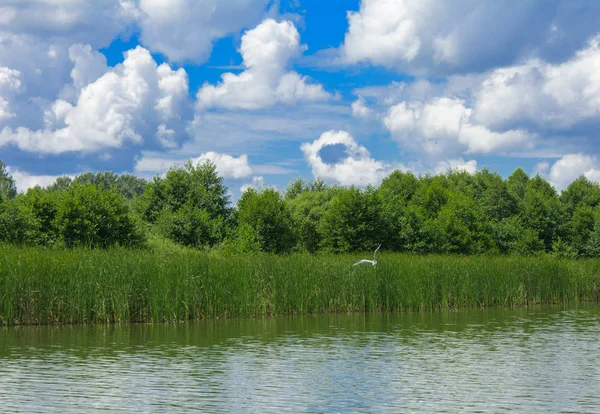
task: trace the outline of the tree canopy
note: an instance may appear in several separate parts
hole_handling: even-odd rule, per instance
[[[322,251],[338,253],[373,250],[380,242],[385,250],[423,254],[548,254],[572,257],[600,257],[600,185],[583,176],[579,177],[560,193],[540,175],[529,177],[520,167],[505,179],[485,168],[474,174],[451,170],[443,174],[416,176],[410,172],[394,171],[377,186],[367,188],[331,186],[321,179],[310,181],[295,179],[282,193],[273,188],[247,189],[232,206],[228,190],[213,163],[187,164],[171,168],[164,176],[156,176],[149,182],[129,174],[116,174],[111,172],[85,173],[75,177],[60,177],[46,188],[37,187],[20,194],[4,164],[0,161],[0,242],[25,245],[106,247],[114,244],[141,246],[148,239],[165,239],[177,244],[203,249],[224,246],[242,251],[262,251],[272,253],[299,251],[314,253]]]

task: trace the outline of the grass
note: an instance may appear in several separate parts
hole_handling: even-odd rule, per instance
[[[126,249],[92,250],[54,250],[0,246],[0,325],[179,321],[221,317],[342,312],[398,311],[469,307],[525,306],[530,304],[596,302],[600,300],[600,260],[564,260],[548,257],[495,257],[421,256],[381,253],[376,269],[369,265],[350,266],[363,255],[242,255],[228,256],[182,249],[131,250]]]

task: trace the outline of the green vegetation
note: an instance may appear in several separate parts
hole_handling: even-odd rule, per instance
[[[234,207],[230,202],[227,188],[212,162],[194,165],[190,162],[148,182],[129,174],[85,173],[74,178],[62,177],[46,188],[35,187],[20,195],[4,165],[0,161],[0,242],[22,246],[42,246],[51,248],[128,246],[145,247],[159,239],[200,250],[224,249],[231,252],[302,253],[348,253],[370,251],[381,242],[385,251],[420,254],[517,255],[534,256],[544,254],[567,258],[600,258],[600,185],[581,176],[559,194],[545,179],[538,175],[531,178],[519,168],[506,179],[484,168],[475,174],[457,171],[436,175],[416,176],[409,172],[394,171],[376,188],[329,186],[321,179],[311,182],[297,179],[283,192],[268,188],[245,190]]]
[[[543,256],[534,258],[506,257],[423,256],[383,253],[375,266],[351,267],[361,255],[260,254],[249,256],[198,252],[188,249],[155,249],[137,250],[121,248],[86,250],[59,250],[32,248],[0,247],[0,324],[143,322],[177,321],[219,317],[364,311],[394,311],[483,306],[519,306],[543,303],[574,303],[600,300],[600,260],[569,260]]]
[[[294,180],[282,194],[271,188],[245,190],[235,207],[231,206],[226,186],[212,163],[179,166],[148,182],[128,174],[86,173],[74,178],[62,177],[46,188],[37,187],[19,194],[11,176],[0,161],[0,324],[186,320],[220,316],[359,311],[392,311],[472,306],[519,306],[534,303],[558,303],[600,300],[600,185],[581,176],[560,194],[540,175],[530,178],[519,168],[506,179],[485,169],[473,175],[454,171],[434,176],[395,171],[376,188],[328,186],[324,181]],[[382,244],[382,255],[376,268],[350,266],[358,258]]]

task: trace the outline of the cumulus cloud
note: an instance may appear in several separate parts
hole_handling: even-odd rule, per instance
[[[537,59],[528,60],[518,65],[499,68],[483,74],[453,76],[442,84],[421,81],[412,84],[394,83],[385,88],[365,88],[355,91],[370,97],[380,112],[384,112],[383,124],[403,147],[420,151],[433,156],[457,156],[464,153],[481,154],[533,153],[534,149],[542,147],[554,153],[576,152],[584,149],[589,150],[600,124],[600,40],[600,36],[595,36],[568,60],[559,64],[553,64]],[[389,102],[397,102],[389,107]]]
[[[236,158],[229,155],[212,152],[208,152],[203,154],[199,157],[193,160],[194,163],[202,163],[209,160],[215,164],[220,175],[226,178],[230,178],[237,179],[246,177],[252,175],[252,168],[248,161],[248,156],[244,154]]]
[[[98,51],[93,50],[90,45],[74,44],[68,50],[70,60],[72,61],[74,66],[70,74],[73,81],[73,85],[78,93],[84,87],[94,82],[102,76],[108,71],[106,57]]]
[[[460,0],[449,2],[442,0],[415,1],[411,0],[362,0],[358,11],[348,12],[348,29],[339,52],[341,62],[353,64],[364,62],[414,73],[455,73],[487,70],[494,67],[509,65],[532,55],[554,62],[562,60],[581,47],[585,40],[596,33],[598,29],[595,17],[600,11],[600,5],[594,2],[580,3],[575,8],[570,1],[555,1],[533,0],[518,2],[503,0],[491,2],[482,2],[475,0]]]
[[[365,99],[360,95],[356,100],[352,102],[351,107],[353,116],[357,118],[368,118],[374,113],[371,109],[367,107]]]
[[[21,0],[19,1],[10,1],[1,7],[2,15],[0,19],[2,30],[16,34],[22,34],[33,35],[40,38],[67,39],[72,43],[87,43],[95,47],[107,46],[111,41],[129,25],[135,22],[137,13],[134,2],[130,0],[104,0],[100,2],[93,1],[67,0],[60,1],[52,0]]]
[[[154,51],[162,53],[172,61],[180,62],[189,61],[199,64],[204,63],[210,55],[214,41],[244,28],[256,25],[265,14],[266,8],[269,4],[270,0],[229,0],[225,2],[217,0],[179,0],[175,1],[153,0],[139,0],[139,24],[141,28],[141,42]]]
[[[300,44],[300,35],[292,22],[286,21],[278,23],[272,19],[266,19],[254,29],[248,31],[243,35],[240,50],[243,60],[243,64],[246,69],[238,75],[231,73],[222,74],[222,80],[218,85],[204,84],[197,94],[198,108],[220,107],[230,109],[237,108],[254,110],[272,106],[279,102],[289,104],[299,101],[314,101],[325,100],[331,97],[320,84],[309,84],[307,78],[292,71],[287,71],[291,59],[300,55],[307,48]]]
[[[22,126],[15,129],[5,127],[0,133],[0,146],[12,144],[25,151],[55,154],[72,151],[92,151],[104,148],[121,147],[127,142],[141,143],[144,134],[157,129],[158,125],[170,122],[178,108],[187,98],[187,74],[182,68],[174,72],[166,63],[158,66],[148,51],[140,46],[125,53],[125,61],[103,75],[94,82],[83,87],[75,104],[61,99],[56,100],[45,112],[44,129],[32,130]],[[74,81],[81,78],[76,74]]]
[[[14,96],[21,87],[20,72],[6,67],[0,67],[0,122],[7,119],[14,117],[15,113],[11,112],[10,103],[9,99]]]
[[[434,156],[464,153],[489,153],[495,151],[505,151],[516,148],[531,147],[536,137],[523,130],[513,130],[502,132],[495,132],[488,129],[484,126],[474,124],[472,120],[473,110],[466,107],[464,100],[441,97],[425,103],[417,102],[406,103],[402,102],[390,108],[383,120],[385,126],[402,145],[414,149],[423,151]]]
[[[538,60],[531,60],[521,65],[497,69],[491,73],[476,92],[474,107],[477,121],[494,127],[503,127],[519,124],[533,124],[541,128],[565,129],[588,119],[597,118],[600,111],[600,35],[590,39],[587,47],[577,52],[573,58],[561,64],[554,65]]]
[[[369,151],[363,146],[359,145],[351,135],[345,131],[332,131],[324,132],[316,141],[303,143],[300,147],[304,155],[305,159],[311,168],[314,176],[323,178],[333,180],[343,185],[355,185],[364,186],[368,184],[374,185],[379,183],[382,179],[393,171],[395,167],[388,163],[371,158]],[[345,147],[345,157],[337,162],[333,163],[326,163],[319,154],[324,147],[341,144]]]
[[[600,162],[596,156],[579,153],[577,154],[567,154],[558,159],[548,170],[549,164],[538,166],[538,171],[547,178],[549,182],[559,190],[563,190],[573,181],[582,175],[593,181],[600,182]]]
[[[247,154],[243,154],[238,157],[231,156],[231,155],[213,152],[206,152],[197,157],[189,159],[195,165],[207,161],[213,162],[216,166],[219,175],[225,178],[239,179],[247,177],[253,174],[253,167],[250,165]],[[143,173],[164,173],[170,168],[176,166],[182,166],[188,159],[176,158],[167,158],[158,154],[145,156],[138,160],[135,166],[135,171]]]

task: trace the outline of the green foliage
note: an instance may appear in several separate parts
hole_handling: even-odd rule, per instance
[[[40,227],[32,208],[25,196],[21,194],[12,199],[9,199],[0,204],[0,241],[18,245],[34,245],[39,243],[40,239]]]
[[[373,250],[382,240],[381,223],[381,207],[380,200],[374,189],[370,188],[363,192],[355,187],[339,190],[339,191],[331,201],[328,208],[321,221],[322,246],[328,251],[337,252],[348,252]]]
[[[538,175],[527,182],[526,190],[521,201],[520,216],[522,225],[526,228],[534,230],[537,234],[539,239],[543,242],[546,251],[552,250],[552,244],[560,235],[560,231],[563,220],[563,209],[555,190],[548,182]]]
[[[293,225],[298,244],[297,245],[298,250],[311,252],[312,253],[318,251],[322,244],[321,223],[323,217],[329,208],[330,202],[337,192],[337,188],[328,188],[324,186],[308,187],[293,198],[286,201],[290,209],[293,221]]]
[[[66,176],[61,176],[56,179],[55,182],[45,188],[49,192],[62,192],[68,189],[71,184],[72,180],[70,177]]]
[[[222,220],[216,219],[211,219],[207,211],[199,208],[189,203],[174,212],[168,209],[163,210],[157,221],[157,226],[161,234],[170,239],[180,244],[187,246],[200,248],[214,245],[223,238],[220,232],[223,228]]]
[[[8,172],[6,167],[0,159],[0,203],[4,200],[11,199],[15,197],[17,193],[16,185],[14,180]]]
[[[163,177],[156,177],[149,183],[130,174],[85,173],[73,178],[61,177],[45,189],[37,187],[17,197],[13,181],[2,163],[0,172],[0,241],[24,245],[71,246],[85,245],[103,247],[116,243],[138,245],[146,237],[179,246],[235,252],[344,252],[370,251],[381,242],[384,251],[409,252],[419,254],[492,254],[540,255],[544,253],[560,257],[598,257],[600,253],[600,185],[582,176],[575,180],[559,195],[552,185],[538,174],[531,178],[519,167],[506,179],[484,168],[475,174],[449,170],[445,174],[417,176],[409,172],[394,171],[376,188],[328,186],[322,178],[311,181],[296,179],[286,188],[284,197],[272,189],[250,190],[242,195],[236,209],[230,207],[227,187],[211,162],[195,165],[188,161],[184,166],[171,168]],[[126,230],[113,231],[114,226]]]
[[[456,193],[450,197],[449,201],[442,207],[439,213],[433,222],[434,227],[436,231],[436,236],[434,242],[436,246],[436,251],[443,253],[478,254],[488,251],[493,243],[489,235],[490,231],[487,225],[481,205],[472,198],[460,193]]]
[[[507,179],[507,189],[511,196],[517,201],[522,199],[526,191],[529,180],[528,176],[521,168],[517,168]]]
[[[134,208],[143,219],[150,223],[156,223],[160,233],[174,241],[187,246],[199,247],[212,246],[224,240],[228,230],[228,225],[231,214],[227,189],[223,183],[223,178],[218,176],[215,165],[208,161],[202,164],[194,165],[189,161],[182,167],[175,167],[170,169],[164,178],[156,177],[146,186],[144,194],[135,201]]]
[[[251,188],[244,192],[238,202],[238,236],[244,244],[259,244],[261,251],[275,253],[290,252],[295,243],[295,238],[291,214],[286,204],[278,192],[270,187],[259,192]]]
[[[136,246],[142,244],[143,240],[139,230],[130,214],[129,208],[123,196],[111,190],[103,190],[94,184],[73,183],[64,194],[58,211],[55,220],[62,242],[68,247],[80,246],[93,247],[106,247],[117,244],[128,246]]]
[[[162,248],[143,250],[113,248],[105,250],[20,248],[0,246],[0,325],[136,322],[172,322],[221,317],[251,317],[271,315],[347,312],[412,311],[474,307],[525,306],[539,304],[576,304],[583,301],[598,302],[600,298],[600,260],[567,260],[551,257],[505,257],[423,256],[383,253],[375,268],[351,266],[364,255],[323,255],[293,254],[281,256],[266,254],[237,254],[224,256],[161,244]]]

